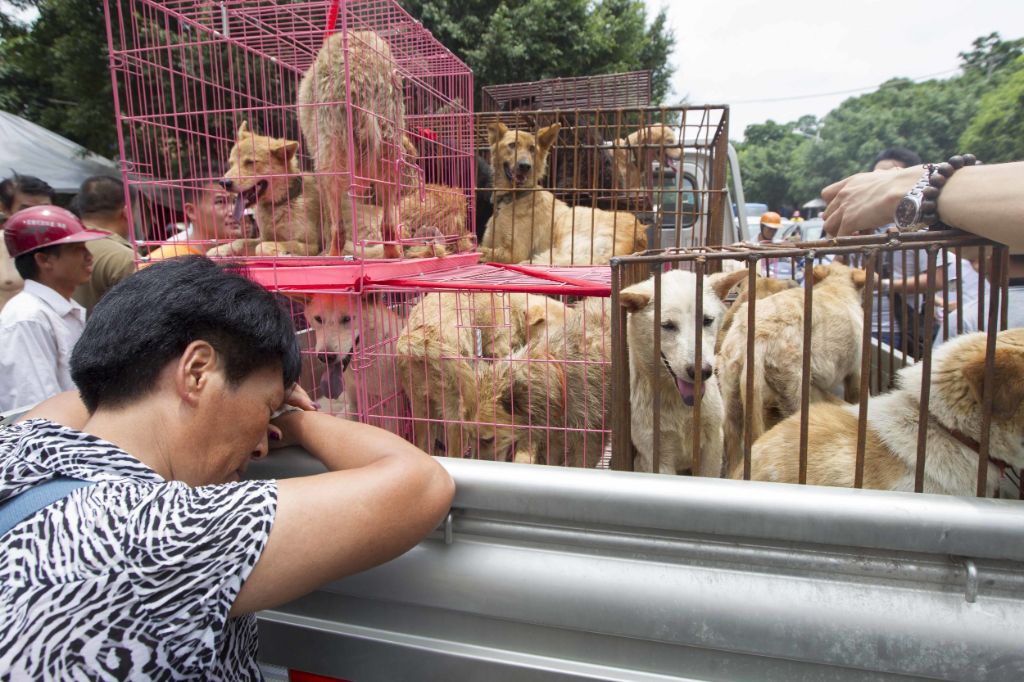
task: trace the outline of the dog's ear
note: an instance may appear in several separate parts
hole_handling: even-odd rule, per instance
[[[863,289],[866,284],[867,279],[866,274],[866,270],[857,268],[851,270],[851,278],[855,287],[858,289]]]
[[[625,308],[630,313],[635,313],[645,308],[649,304],[653,297],[653,280],[647,280],[622,290],[619,295],[620,305]]]
[[[828,277],[831,271],[826,265],[814,265],[812,272],[813,284],[818,284]]]
[[[748,269],[744,269],[725,273],[716,273],[707,277],[707,283],[712,289],[721,301],[725,301],[730,291],[738,284],[746,279],[749,275]]]
[[[403,152],[408,159],[415,160],[419,158],[419,152],[412,140],[408,135],[403,133],[401,140],[402,148]]]
[[[298,148],[298,142],[290,140],[280,140],[271,151],[287,161],[293,158]]]
[[[250,132],[248,127],[247,120],[242,120],[236,132],[236,136],[239,136],[247,134]]]
[[[993,401],[993,417],[998,420],[1009,420],[1016,412],[1024,400],[1024,348],[1015,344],[1000,344],[997,339],[994,362]],[[970,389],[973,398],[981,406],[982,401],[986,354],[983,346],[967,357],[962,366],[961,371]]]
[[[547,320],[548,316],[547,307],[547,302],[534,301],[527,306],[525,314],[525,322],[527,330],[527,335],[530,336],[535,332],[534,328]]]
[[[488,125],[488,141],[491,146],[498,144],[508,131],[508,129],[501,121],[494,121]]]
[[[538,144],[542,151],[545,151],[551,147],[556,140],[562,124],[556,122],[538,131],[537,136]]]

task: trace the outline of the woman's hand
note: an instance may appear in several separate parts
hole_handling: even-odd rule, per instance
[[[822,189],[821,195],[828,205],[823,215],[825,232],[831,236],[844,236],[860,232],[873,230],[891,223],[899,200],[914,186],[923,173],[923,166],[900,168],[856,174]]]
[[[285,400],[285,406],[282,411],[272,418],[268,428],[268,437],[270,450],[297,444],[297,419],[285,419],[290,415],[297,415],[303,412],[318,411],[320,406],[315,403],[301,386],[295,383]]]

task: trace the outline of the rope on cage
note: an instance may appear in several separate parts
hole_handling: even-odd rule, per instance
[[[339,13],[341,0],[332,0],[328,11],[327,24],[325,31],[324,40],[326,41],[335,31],[337,21]]]

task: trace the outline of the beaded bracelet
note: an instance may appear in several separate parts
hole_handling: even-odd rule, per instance
[[[978,162],[974,154],[952,155],[946,162],[935,165],[930,164],[932,170],[929,174],[928,185],[922,189],[921,221],[929,226],[933,226],[940,222],[937,210],[937,201],[942,188],[955,171],[965,166],[973,166]]]

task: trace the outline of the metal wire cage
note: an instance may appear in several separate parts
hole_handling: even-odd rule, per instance
[[[486,86],[482,88],[481,110],[486,112],[551,109],[644,107],[651,104],[651,71],[639,71],[566,78],[549,79],[538,81]]]
[[[1021,377],[995,378],[996,343],[1020,343],[998,335],[1006,326],[1008,308],[1007,247],[958,232],[904,234],[892,233],[797,244],[769,244],[674,250],[617,259],[612,263],[613,416],[613,468],[673,473],[672,466],[685,466],[704,475],[970,495],[1020,495],[1018,452],[1001,436],[1019,403],[996,408],[1002,422],[994,422],[993,401],[1002,380],[1021,386]],[[954,394],[962,401],[964,416],[954,418],[942,410]],[[672,284],[685,271],[689,288],[684,306]],[[881,420],[897,403],[908,412],[896,425]],[[878,444],[904,430],[904,447]],[[939,461],[936,451],[943,446],[959,450]],[[635,287],[638,268],[651,279]],[[904,459],[878,455],[888,448]]]
[[[392,0],[224,0],[216,3],[203,0],[107,0],[106,15],[122,168],[126,184],[151,197],[134,232],[141,257],[175,239],[173,252],[209,252],[223,256],[342,255],[361,257],[401,257],[414,245],[444,246],[448,252],[471,247],[473,186],[472,139],[472,72]]]
[[[565,109],[477,113],[475,138],[478,155],[493,167],[493,187],[478,198],[478,227],[495,223],[497,228],[482,237],[485,254],[495,240],[511,234],[519,243],[512,248],[514,255],[490,252],[489,260],[560,265],[608,263],[613,251],[607,245],[614,241],[615,255],[625,255],[648,248],[693,246],[722,243],[727,200],[726,179],[728,136],[728,107],[708,106]],[[557,132],[549,146],[541,147],[540,140],[557,126]],[[519,170],[533,164],[533,178]],[[538,244],[554,246],[542,252]]]

